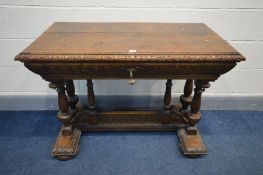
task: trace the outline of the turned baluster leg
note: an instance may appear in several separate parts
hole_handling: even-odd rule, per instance
[[[88,102],[88,106],[90,118],[90,123],[96,125],[97,123],[96,113],[95,106],[95,97],[93,87],[93,83],[91,79],[88,79],[87,82],[88,96],[87,98]]]
[[[192,96],[191,96],[193,89],[193,80],[191,79],[187,79],[189,80],[186,80],[184,88],[184,94],[180,96],[180,101],[182,105],[182,109],[180,110],[187,110],[188,108],[189,105],[190,107],[192,100]]]
[[[203,92],[205,89],[206,88],[210,87],[210,86],[209,82],[200,80],[195,80],[195,84],[194,95],[191,104],[191,108],[190,113],[188,117],[188,121],[189,121],[188,125],[186,127],[187,134],[193,135],[197,133],[197,131],[196,124],[200,121],[201,117],[200,111],[201,103],[201,96]]]
[[[178,130],[178,134],[182,151],[185,156],[194,157],[200,156],[208,153],[207,149],[203,142],[200,134],[196,127],[196,125],[201,118],[200,110],[201,104],[201,96],[203,91],[211,85],[207,81],[199,80],[195,80],[194,83],[195,84],[194,95],[190,104],[191,105],[190,110],[187,110],[189,103],[190,100],[183,100],[185,99],[191,95],[190,91],[192,84],[191,80],[188,80],[188,82],[186,82],[184,95],[182,96],[181,97],[181,101],[184,106],[185,111],[184,109],[182,112],[186,118],[186,123],[185,128],[179,128]]]
[[[170,120],[169,122],[169,115],[171,107],[170,102],[171,104],[171,95],[172,81],[171,79],[167,79],[166,86],[166,88],[164,96],[164,105],[163,107],[165,111],[163,112],[167,115],[163,115],[161,118],[160,122],[163,124],[169,124]]]
[[[49,87],[57,90],[58,94],[58,105],[59,107],[58,118],[63,124],[63,125],[59,134],[57,138],[56,142],[52,151],[52,155],[61,160],[68,160],[75,156],[78,152],[79,148],[79,143],[81,132],[79,129],[73,127],[73,122],[74,122],[76,118],[75,105],[77,103],[77,99],[79,99],[74,96],[74,88],[73,81],[66,81],[67,87],[65,87],[65,82],[63,81],[54,81],[49,84]],[[73,98],[75,100],[70,101],[67,97],[65,91],[67,91],[69,98]],[[70,108],[74,110],[69,110],[70,105],[72,105]]]
[[[75,94],[75,89],[73,80],[67,80],[66,83],[66,93],[67,91],[69,105],[71,110],[75,110],[76,109],[76,105],[78,102],[79,101],[79,97]]]
[[[89,110],[94,110],[95,108],[95,97],[93,87],[93,83],[91,79],[88,79],[87,81],[88,95],[88,106]]]
[[[168,79],[166,83],[166,89],[164,97],[164,109],[167,110],[170,108],[171,99],[171,95],[172,81],[171,79]]]
[[[49,84],[50,87],[56,89],[58,93],[58,105],[59,107],[58,118],[63,124],[62,134],[65,136],[68,136],[72,134],[72,124],[75,118],[75,114],[74,112],[69,110],[69,103],[65,92],[66,88],[65,87],[65,83],[62,81],[58,81],[60,82],[53,82]]]

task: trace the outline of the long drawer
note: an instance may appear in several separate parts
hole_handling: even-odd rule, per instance
[[[235,63],[174,63],[113,63],[25,63],[25,66],[32,71],[40,75],[44,78],[49,79],[85,79],[89,78],[96,79],[124,78],[124,79],[128,78],[132,75],[134,79],[140,78],[155,79],[171,78],[176,79],[194,78],[195,79],[216,79],[222,74],[228,71],[234,67]]]

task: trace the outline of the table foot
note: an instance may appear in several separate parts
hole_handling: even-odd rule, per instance
[[[63,127],[62,127],[57,138],[56,142],[52,151],[52,156],[60,160],[67,160],[71,159],[76,156],[76,155],[79,151],[79,144],[81,133],[82,132],[78,129],[75,129],[72,131],[72,135],[66,136],[62,135],[62,131]]]
[[[181,144],[181,149],[184,155],[188,157],[193,157],[191,158],[197,157],[199,156],[208,154],[208,152],[206,146],[205,146],[199,133],[199,131],[194,135],[187,134],[185,129],[183,128],[179,128],[178,130],[178,134]]]

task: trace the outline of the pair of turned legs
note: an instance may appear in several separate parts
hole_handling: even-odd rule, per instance
[[[180,101],[182,105],[181,109],[179,110],[184,114],[184,118],[187,124],[186,123],[185,129],[188,135],[195,135],[197,132],[196,124],[200,121],[201,117],[200,111],[201,103],[201,96],[204,90],[210,86],[210,85],[207,81],[197,80],[193,81],[192,79],[188,79],[185,83],[184,90],[184,94],[180,96]],[[172,80],[168,79],[166,83],[166,89],[164,97],[164,108],[165,110],[169,110],[171,101],[171,94]],[[193,82],[195,85],[194,92],[194,96],[192,97],[193,86]],[[190,106],[190,110],[188,109]]]
[[[185,83],[183,95],[180,96],[181,107],[179,109],[179,113],[183,116],[184,124],[185,124],[184,128],[179,128],[177,130],[180,141],[181,150],[185,156],[192,157],[197,157],[201,155],[207,154],[207,149],[203,142],[196,125],[201,119],[200,106],[201,108],[201,96],[205,89],[211,86],[208,81],[201,80],[197,80],[193,81],[192,79],[188,79]],[[169,112],[171,105],[170,106],[171,98],[171,93],[172,81],[168,78],[166,85],[166,91],[164,97],[164,109]],[[193,89],[193,84],[195,85],[193,98],[192,95],[191,96]]]
[[[59,107],[58,118],[63,124],[59,135],[53,150],[52,155],[62,160],[67,160],[71,158],[77,154],[81,131],[74,126],[74,121],[77,119],[78,109],[76,106],[79,99],[75,92],[73,80],[68,80],[64,81],[54,81],[50,83],[49,87],[56,89],[58,93],[58,105]],[[180,101],[182,105],[179,112],[183,115],[183,118],[185,122],[185,127],[178,130],[178,132],[184,154],[195,155],[199,155],[207,153],[207,151],[197,130],[196,125],[200,120],[201,116],[200,112],[201,100],[201,96],[203,91],[210,86],[208,81],[200,80],[196,80],[188,79],[185,83],[184,90],[184,94],[180,96]],[[93,124],[97,124],[95,113],[96,115],[95,106],[95,97],[93,89],[93,84],[91,79],[87,80],[88,96],[88,109],[91,116],[91,121]],[[164,109],[167,111],[171,110],[171,94],[172,80],[168,79],[166,83],[166,89],[164,97]],[[193,98],[192,96],[193,84],[195,85]]]
[[[59,111],[57,116],[59,120],[63,123],[52,152],[52,156],[53,156],[61,160],[69,160],[77,154],[79,150],[79,144],[81,132],[79,129],[74,126],[74,122],[78,119],[77,118],[79,111],[76,105],[78,104],[79,98],[75,93],[75,89],[74,85],[73,80],[68,80],[64,81],[52,81],[49,85],[49,87],[57,90],[58,96],[58,101]],[[95,98],[93,90],[93,85],[92,80],[87,80],[88,94],[88,107],[90,112],[95,111]]]
[[[58,96],[58,107],[59,105],[58,119],[63,123],[62,134],[62,135],[67,136],[71,135],[74,129],[72,124],[73,124],[76,118],[78,112],[76,106],[79,100],[79,98],[75,93],[75,89],[74,85],[73,80],[68,80],[64,81],[56,81],[49,83],[49,87],[57,90]],[[88,107],[90,111],[94,111],[95,109],[95,97],[93,89],[93,84],[91,79],[87,80],[88,94]]]

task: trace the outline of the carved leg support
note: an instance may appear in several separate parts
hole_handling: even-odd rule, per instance
[[[203,154],[207,154],[207,149],[203,143],[202,139],[197,128],[196,129],[196,125],[201,118],[200,110],[201,104],[201,96],[203,91],[211,85],[206,81],[198,80],[196,80],[195,83],[194,96],[190,104],[191,104],[191,110],[186,113],[185,113],[188,123],[185,128],[182,128],[178,130],[178,134],[180,139],[183,153],[188,156],[195,157]],[[190,99],[189,101],[185,100],[185,99],[189,98],[191,86],[189,82],[186,82],[184,95],[180,98],[185,110],[188,108],[189,103]]]
[[[73,122],[74,122],[76,118],[75,105],[77,102],[78,97],[75,97],[74,91],[74,87],[73,80],[71,83],[67,82],[67,91],[69,95],[75,99],[69,102],[65,92],[66,90],[64,81],[55,81],[57,82],[53,82],[48,85],[52,88],[56,89],[58,93],[58,105],[59,107],[58,118],[63,124],[63,125],[58,136],[52,152],[52,155],[61,160],[68,160],[75,156],[78,153],[79,149],[79,143],[81,132],[81,131],[73,127]],[[69,110],[69,107],[71,103],[71,110]]]
[[[96,116],[95,101],[95,97],[93,87],[93,83],[91,79],[89,79],[87,80],[88,98],[87,96],[88,103],[89,117],[90,115],[89,122],[90,124],[95,125],[98,123]]]

